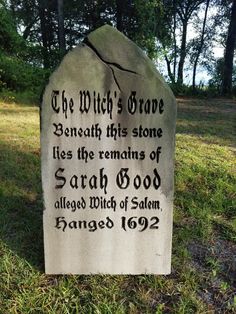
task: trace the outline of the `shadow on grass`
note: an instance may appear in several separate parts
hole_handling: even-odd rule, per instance
[[[11,147],[4,144],[0,144],[0,166],[1,170],[0,175],[0,237],[7,245],[11,250],[24,259],[32,266],[41,271],[43,270],[43,228],[42,217],[43,209],[40,174],[40,157],[35,153],[18,151],[15,147]]]
[[[222,104],[222,100],[214,100],[206,102],[202,100],[191,100],[180,99],[178,102],[178,112],[177,129],[177,133],[184,134],[202,136],[206,138],[213,137],[211,142],[222,143],[225,141],[234,147],[235,135],[235,126],[234,128],[236,117],[236,103],[232,101],[227,102]]]

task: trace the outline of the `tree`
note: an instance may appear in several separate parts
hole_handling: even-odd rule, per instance
[[[187,35],[188,27],[189,23],[193,16],[197,11],[202,3],[207,0],[164,0],[164,20],[168,27],[169,31],[167,30],[163,36],[159,38],[164,51],[164,55],[165,59],[167,65],[168,75],[172,83],[174,84],[177,82],[180,87],[183,83],[183,77],[185,60],[187,55]],[[178,42],[175,35],[180,32],[180,39]]]
[[[124,0],[116,0],[116,26],[118,30],[122,32],[123,30],[123,22],[124,8],[125,4]]]
[[[44,68],[49,68],[50,66],[49,55],[49,51],[50,47],[49,40],[48,36],[49,32],[46,14],[46,3],[45,1],[41,1],[39,0],[39,15],[40,21],[41,35],[43,47],[43,60]]]
[[[22,32],[22,35],[24,39],[28,39],[31,34],[31,32],[35,29],[35,25],[37,28],[37,23],[39,20],[39,15],[38,8],[36,2],[36,0],[8,0],[12,15],[14,18],[14,22],[17,28],[18,28],[18,32]]]
[[[142,0],[134,0],[132,1],[127,1],[126,8],[126,14],[123,19],[124,23],[124,27],[123,32],[131,39],[135,42],[147,52],[148,56],[152,59],[156,58],[157,52],[156,37],[161,35],[165,28],[165,23],[163,13],[163,0],[148,0],[150,1]]]
[[[195,91],[196,77],[196,75],[197,67],[200,55],[202,52],[203,47],[204,43],[205,35],[206,26],[208,10],[210,2],[210,0],[206,0],[206,4],[204,17],[202,29],[200,40],[198,45],[197,46],[197,50],[194,62],[193,68],[193,72],[192,85],[193,91]]]
[[[17,32],[14,21],[13,17],[10,11],[0,2],[0,54],[1,52],[7,55],[17,55],[24,47],[24,42],[21,37]]]
[[[183,83],[183,77],[184,65],[186,56],[187,38],[187,29],[189,21],[192,16],[192,15],[199,7],[202,2],[203,4],[203,0],[183,0],[185,1],[178,0],[176,5],[178,5],[176,9],[182,25],[182,34],[180,52],[180,57],[178,67],[178,78],[177,80],[178,84],[182,85]]]
[[[177,62],[177,58],[178,52],[176,35],[177,27],[177,11],[176,0],[164,0],[164,15],[163,22],[161,30],[159,29],[157,36],[158,41],[160,42],[163,49],[164,58],[166,62],[168,74],[170,80],[172,84],[175,84],[176,76]]]
[[[225,51],[224,60],[223,73],[222,92],[224,95],[227,94],[231,94],[232,92],[232,83],[233,63],[234,52],[236,41],[236,0],[233,0],[231,15],[231,17],[229,25],[227,38]]]
[[[63,0],[57,0],[58,16],[58,35],[59,49],[62,54],[65,52],[66,48],[65,36],[64,23],[64,19],[63,4]]]

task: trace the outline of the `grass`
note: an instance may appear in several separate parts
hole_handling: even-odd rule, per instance
[[[119,313],[236,313],[236,223],[235,188],[236,184],[235,131],[235,101],[225,99],[201,100],[185,98],[178,101],[178,116],[176,141],[175,202],[173,239],[172,274],[167,276],[49,276],[44,274],[43,267],[42,218],[42,200],[40,176],[39,129],[39,117],[38,108],[30,105],[0,102],[0,314],[11,313],[57,313],[61,314],[70,313]]]

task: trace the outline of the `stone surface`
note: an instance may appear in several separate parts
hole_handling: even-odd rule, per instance
[[[41,146],[42,178],[44,201],[44,227],[45,269],[48,274],[93,274],[97,273],[118,274],[170,274],[172,227],[175,122],[176,118],[176,104],[173,94],[152,63],[139,48],[122,34],[110,26],[103,26],[90,34],[84,42],[66,55],[58,68],[52,75],[44,94],[41,112]]]

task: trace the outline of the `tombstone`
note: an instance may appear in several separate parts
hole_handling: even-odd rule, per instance
[[[135,44],[114,28],[106,25],[89,34],[85,41],[66,55],[59,66],[51,76],[44,93],[41,109],[41,153],[44,208],[43,222],[44,228],[45,272],[51,274],[170,274],[171,258],[174,157],[176,106],[175,99],[170,89],[147,56]]]

